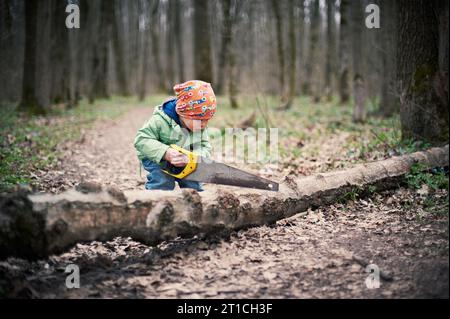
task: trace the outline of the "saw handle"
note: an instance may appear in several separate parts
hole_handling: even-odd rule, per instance
[[[173,143],[170,147],[187,156],[189,160],[187,165],[183,168],[176,167],[168,162],[163,160],[162,164],[162,170],[167,174],[179,179],[183,179],[196,170],[198,156],[192,152],[186,150],[174,144]]]

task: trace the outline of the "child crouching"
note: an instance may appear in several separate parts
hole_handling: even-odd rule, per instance
[[[161,105],[156,107],[151,117],[137,133],[134,144],[138,157],[144,168],[148,173],[145,188],[149,190],[159,189],[164,190],[174,190],[176,181],[180,188],[192,188],[199,191],[203,190],[199,182],[178,179],[163,172],[161,166],[169,163],[176,167],[184,167],[188,162],[187,156],[170,147],[171,144],[176,144],[181,147],[204,157],[210,157],[211,147],[206,129],[208,122],[214,115],[216,111],[216,100],[211,84],[201,81],[193,80],[174,86],[176,98],[169,99]]]

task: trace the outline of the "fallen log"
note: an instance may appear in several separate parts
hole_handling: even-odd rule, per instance
[[[420,163],[425,167],[447,167],[449,162],[449,151],[447,146],[360,165],[347,170],[325,173],[302,178],[286,177],[280,185],[280,191],[276,193],[257,190],[221,188],[200,193],[193,190],[165,191],[128,191],[124,192],[111,188],[103,189],[97,185],[83,184],[72,190],[59,194],[32,194],[20,192],[0,196],[0,258],[15,256],[31,259],[39,258],[63,251],[76,243],[96,240],[103,241],[110,240],[118,236],[130,237],[148,244],[153,244],[180,236],[187,237],[200,234],[209,235],[260,225],[267,225],[314,207],[331,204],[343,198],[350,192],[372,192],[397,187],[414,163]]]

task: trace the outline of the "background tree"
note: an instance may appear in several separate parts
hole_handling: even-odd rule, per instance
[[[271,3],[271,8],[273,12],[275,20],[276,40],[277,55],[278,61],[278,79],[279,87],[278,85],[280,95],[284,98],[285,82],[284,78],[285,68],[284,43],[283,39],[282,24],[282,20],[281,7],[282,1],[276,0],[271,0],[270,5]]]
[[[382,37],[381,45],[382,69],[383,79],[381,86],[381,93],[379,109],[379,114],[384,117],[388,117],[398,112],[398,93],[396,85],[396,49],[395,45],[396,41],[396,18],[395,14],[396,10],[396,1],[381,0],[380,6],[382,21],[381,29]]]
[[[98,98],[109,98],[110,94],[108,88],[108,84],[109,74],[108,69],[110,58],[109,51],[112,23],[112,14],[114,2],[106,0],[99,0],[100,10],[95,10],[92,12],[96,13],[98,20],[97,31],[97,35],[93,44],[92,85],[89,98],[91,103]]]
[[[335,0],[326,0],[327,26],[327,46],[326,53],[325,76],[325,91],[328,102],[332,99],[333,93],[333,81],[335,74],[336,33],[336,23],[335,19],[336,15]]]
[[[46,105],[38,100],[38,94],[36,82],[37,78],[37,57],[38,25],[38,11],[39,5],[42,5],[46,3],[40,3],[33,1],[27,1],[25,4],[25,51],[21,101],[18,108],[34,114],[44,114]]]
[[[350,31],[350,0],[341,0],[340,7],[340,21],[339,44],[339,61],[340,65],[339,74],[339,91],[340,101],[343,105],[348,102],[350,97],[350,88],[349,86],[350,72],[349,68],[351,52]]]
[[[351,11],[352,21],[352,25],[353,71],[354,75],[353,86],[354,103],[353,120],[355,122],[364,122],[366,119],[366,95],[365,78],[363,68],[363,61],[364,57],[362,53],[363,43],[363,31],[365,27],[364,15],[363,14],[364,10],[361,2],[357,1],[352,1]]]
[[[119,3],[111,0],[111,6],[110,10],[112,15],[111,17],[112,31],[112,41],[114,50],[115,64],[115,69],[117,76],[117,90],[120,95],[126,96],[130,96],[129,82],[130,84],[127,74],[125,59],[125,52],[124,45],[125,41],[121,38],[122,34],[122,15],[121,15]]]
[[[232,32],[232,13],[231,0],[222,0],[221,4],[223,19],[221,37],[221,48],[219,54],[218,67],[217,78],[216,91],[219,95],[224,93],[225,72],[227,62],[229,58],[229,54]]]
[[[296,65],[297,61],[296,42],[296,31],[297,25],[295,17],[296,6],[294,0],[289,0],[288,5],[288,20],[289,52],[288,89],[288,94],[285,107],[286,109],[291,107],[296,94]]]
[[[448,60],[448,51],[439,39],[449,35],[443,30],[447,30],[443,25],[440,33],[440,24],[445,23],[445,18],[438,18],[448,7],[447,1],[399,0],[398,5],[398,37],[397,41],[398,79],[400,87],[400,113],[402,129],[402,138],[420,140],[432,143],[438,143],[442,141],[448,141],[448,73],[445,79],[445,63],[439,61]],[[447,85],[447,93],[444,92]]]
[[[210,35],[208,0],[198,0],[194,1],[194,16],[193,20],[194,28],[193,36],[194,52],[194,67],[196,79],[208,82],[213,82],[211,42]]]

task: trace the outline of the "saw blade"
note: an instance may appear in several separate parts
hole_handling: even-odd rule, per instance
[[[185,178],[187,180],[209,183],[226,185],[274,191],[279,191],[279,184],[275,182],[244,171],[212,160],[201,157],[197,165],[196,170]]]

